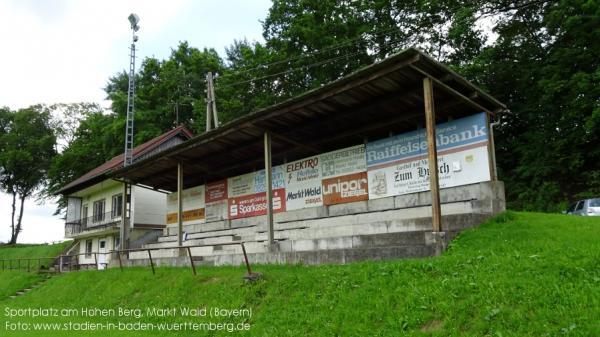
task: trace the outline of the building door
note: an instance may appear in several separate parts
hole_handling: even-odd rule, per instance
[[[107,250],[106,239],[101,239],[99,240],[98,259],[98,269],[101,270],[106,268],[107,262]]]

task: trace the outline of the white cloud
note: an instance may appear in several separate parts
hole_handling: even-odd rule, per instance
[[[22,223],[22,231],[18,238],[18,243],[38,243],[60,241],[64,239],[64,221],[58,217],[52,216],[57,206],[52,202],[46,202],[40,206],[32,199],[28,199],[25,203],[24,213]],[[0,192],[0,241],[5,242],[10,241],[10,231],[12,207],[12,196]],[[18,211],[19,201],[17,201],[17,213]]]
[[[128,66],[127,50],[131,37],[127,16],[134,11],[142,18],[140,23],[146,35],[158,34],[186,5],[188,1],[133,1],[84,1],[24,2],[18,1],[0,2],[0,40],[3,44],[0,66],[2,77],[0,84],[0,105],[7,105],[13,109],[25,107],[31,104],[40,103],[91,101],[99,102],[105,99],[102,89],[109,76]],[[47,4],[39,7],[40,2]],[[57,7],[48,6],[49,2]]]
[[[190,45],[198,48],[213,47],[223,56],[224,47],[231,44],[234,39],[262,40],[262,28],[258,20],[264,19],[271,4],[269,0],[254,0],[202,1],[180,0],[163,1],[155,0],[105,0],[87,1],[65,0],[44,1],[32,0],[0,0],[0,105],[17,109],[40,103],[96,102],[108,107],[103,89],[109,77],[129,67],[128,48],[131,42],[131,32],[127,18],[132,11],[140,16],[140,40],[138,44],[138,62],[148,56],[167,57],[180,41],[188,40]],[[53,215],[56,205],[51,201],[40,207],[30,200],[25,203],[24,228],[18,242],[46,242],[62,239],[64,232],[64,221]],[[0,193],[0,241],[8,241],[10,220],[10,196]]]

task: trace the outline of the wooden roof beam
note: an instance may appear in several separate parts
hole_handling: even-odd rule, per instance
[[[295,145],[295,146],[304,148],[310,150],[310,151],[319,152],[321,151],[321,148],[317,146],[312,145],[305,143],[300,142],[280,134],[269,131],[270,135],[274,138],[279,139],[285,142]]]
[[[399,93],[400,90],[391,92],[385,95],[377,97],[369,101],[358,106],[346,113],[340,113],[332,117],[325,119],[318,119],[313,122],[304,125],[294,131],[294,132],[304,134],[304,138],[306,138],[310,129],[316,127],[314,126],[329,124],[335,124],[347,120],[349,115],[355,114],[359,114],[378,107],[378,106],[385,105],[392,102],[406,98],[413,95],[420,94],[422,90],[419,88],[409,90]]]
[[[465,100],[469,104],[475,107],[484,111],[493,116],[495,113],[483,106],[475,102],[471,99],[463,94],[452,88],[443,82],[432,76],[426,72],[413,65],[409,65],[410,68],[420,73],[425,77],[429,78],[438,86],[447,92],[448,92]]]
[[[377,79],[385,75],[411,65],[420,60],[421,56],[420,54],[416,54],[408,59],[378,70],[362,78],[357,79],[353,78],[353,74],[349,75],[347,83],[343,84],[337,82],[338,88],[333,89],[316,96],[300,100],[284,108],[265,115],[256,117],[254,121],[258,121],[282,114],[292,110],[296,110],[300,108],[339,94]],[[315,88],[307,93],[318,91],[322,88]],[[298,100],[303,97],[297,96]]]

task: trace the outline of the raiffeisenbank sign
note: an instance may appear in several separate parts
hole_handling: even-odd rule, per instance
[[[366,147],[366,161],[369,183],[369,198],[371,199],[429,190],[429,169],[427,157],[427,144],[425,128],[407,133],[368,143]],[[456,186],[490,180],[489,158],[487,149],[488,135],[486,117],[484,113],[474,115],[441,124],[436,126],[436,139],[438,154],[438,162],[439,182],[441,188]]]
[[[272,167],[273,207],[275,212],[361,201],[429,190],[429,169],[427,157],[426,131],[422,129],[391,137],[317,155]],[[470,184],[490,180],[490,173],[488,153],[488,132],[485,114],[481,113],[436,126],[439,180],[441,188]],[[257,216],[266,213],[265,172],[261,170],[215,182],[185,190],[183,204],[185,223],[212,221]],[[176,194],[168,197],[168,223],[177,222]]]

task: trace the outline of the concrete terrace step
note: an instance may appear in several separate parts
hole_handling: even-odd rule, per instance
[[[185,256],[177,257],[153,257],[152,261],[155,266],[180,267],[190,267],[190,261],[189,257]],[[146,257],[147,258],[131,259],[124,262],[124,266],[131,267],[133,266],[150,267],[150,260]],[[198,260],[194,258],[194,264],[197,268],[205,266],[214,266],[214,261]]]
[[[222,236],[212,237],[201,239],[189,239],[184,241],[183,245],[189,246],[194,245],[216,245],[226,243],[231,243],[241,241],[241,237],[233,235],[228,235],[226,236]],[[168,241],[166,242],[162,242],[146,244],[143,248],[163,248],[175,246],[178,243],[175,241]]]
[[[296,252],[324,250],[367,248],[390,246],[422,246],[426,245],[425,235],[429,231],[412,231],[410,232],[404,232],[362,235],[341,236],[328,238],[308,239],[278,241],[279,250],[282,252]],[[240,245],[217,245],[209,247],[191,247],[192,256],[201,256],[208,260],[212,256],[231,255],[242,255],[242,249]],[[256,242],[244,242],[247,254],[268,253],[266,242]],[[178,257],[180,253],[178,249],[162,249],[152,251],[152,256],[158,258],[169,258]],[[132,252],[129,256],[130,259],[143,259],[148,258],[147,252]]]
[[[184,231],[189,232],[214,231],[223,230],[229,228],[229,224],[227,220],[218,221],[206,223],[188,224],[183,226]],[[163,231],[164,235],[175,235],[177,232],[177,224],[173,225],[168,225]]]
[[[296,263],[311,264],[341,264],[358,261],[371,260],[383,260],[405,258],[413,258],[431,256],[434,252],[433,248],[429,246],[393,246],[361,248],[330,249],[326,250],[316,250],[293,252],[261,253],[247,254],[251,265],[256,264],[292,264]],[[240,265],[244,263],[242,255],[236,254],[224,255],[206,257],[206,261],[213,261],[215,265]]]
[[[296,252],[264,252],[248,253],[248,258],[251,266],[259,264],[293,264],[297,263],[310,264],[343,264],[357,261],[372,260],[383,260],[407,258],[415,258],[431,256],[435,253],[432,246],[420,245],[410,245],[406,246],[400,245],[398,246],[368,247],[302,251]],[[194,259],[195,267],[204,266],[231,265],[240,265],[244,264],[244,259],[243,255],[234,253],[209,256],[201,260]],[[186,256],[153,256],[153,262],[155,266],[174,266],[185,267],[190,266],[190,259]],[[136,259],[131,259],[123,263],[128,266],[149,266],[150,262],[147,256]]]
[[[389,227],[386,231],[373,232],[371,233],[405,231],[427,229],[427,221],[430,225],[431,208],[426,206],[403,209],[397,209],[327,217],[273,224],[276,232],[290,230],[290,234],[281,234],[280,238],[293,238],[294,230],[314,228],[316,232],[328,232],[325,237],[348,234],[369,234],[369,230],[360,227],[375,224],[384,224]],[[198,232],[187,231],[189,239],[212,237],[223,235],[236,235],[241,236],[243,241],[266,240],[266,223],[261,225],[210,231],[205,230]],[[462,214],[467,215],[472,213],[471,200],[442,205],[442,213],[446,216]],[[176,242],[176,234],[159,238],[159,242]],[[348,225],[354,225],[355,231],[342,233],[344,229],[349,229]],[[321,230],[326,227],[339,227],[339,230]],[[317,237],[321,234],[316,234],[304,238],[312,238]],[[294,232],[301,233],[299,230]]]
[[[267,229],[266,220],[259,220],[263,217],[250,218],[256,222],[252,225],[212,230],[206,228],[203,226],[212,224],[213,223],[184,226],[183,230],[188,234],[188,237],[195,238],[209,237],[216,235],[225,235],[229,234],[238,235],[242,235],[250,233],[255,233],[259,231],[266,231]],[[161,241],[167,241],[176,240],[177,231],[177,227],[169,227],[170,229],[169,235],[164,235],[157,240]],[[291,229],[299,227],[293,222],[284,222],[282,223],[275,221],[275,225],[276,229]]]
[[[204,247],[191,247],[190,249],[194,257],[204,257],[213,255],[234,254],[242,254],[242,247],[238,244],[227,245],[219,244],[213,244],[215,245]],[[178,257],[180,253],[178,248],[169,248],[175,245],[172,243],[161,243],[162,246],[154,247],[145,247],[151,249],[152,258],[169,258]],[[266,245],[266,241],[250,241],[244,243],[247,253],[263,252],[267,251]],[[148,251],[129,252],[129,259],[148,259]],[[182,246],[192,246],[198,244],[191,241],[186,241]],[[187,255],[187,251],[182,250],[182,254]],[[275,240],[278,242],[285,242],[285,240]],[[160,249],[153,249],[155,248],[162,248]]]
[[[426,244],[425,237],[426,231],[415,231],[409,232],[388,233],[371,235],[359,235],[313,239],[289,240],[278,241],[280,251],[287,252],[296,252],[318,250],[349,249],[354,248],[376,247],[389,246],[417,246]],[[269,252],[265,242],[246,242],[245,247],[248,254]],[[228,252],[236,254],[242,254],[241,246],[236,245],[227,247],[224,251],[213,251],[213,256],[220,255],[224,255]]]
[[[199,239],[213,237],[229,235],[242,235],[248,233],[254,233],[258,230],[258,226],[250,226],[252,227],[237,228],[233,229],[229,229],[214,231],[202,231],[198,232],[186,231],[188,239]],[[158,237],[158,241],[161,242],[176,241],[177,237],[176,233],[171,235]]]
[[[296,227],[303,227],[320,228],[354,224],[363,225],[374,223],[389,221],[393,223],[401,224],[414,222],[417,219],[427,219],[431,221],[431,206],[424,206],[412,208],[389,210],[354,214],[308,220],[294,222]],[[442,205],[442,214],[446,216],[461,214],[470,214],[474,213],[470,202],[459,202],[455,203]]]
[[[328,213],[323,211],[315,212],[319,207],[291,211],[295,216],[278,217],[281,213],[275,213],[275,227],[284,229],[296,227],[310,227],[313,222],[316,226],[319,222],[328,221],[352,221],[364,223],[376,220],[386,220],[378,217],[388,215],[392,218],[401,218],[406,219],[424,217],[431,217],[431,205],[425,205],[402,208],[385,208],[381,210],[367,209],[365,202],[348,203],[334,206],[339,206]],[[264,215],[255,217],[230,220],[224,220],[200,224],[184,225],[183,230],[188,234],[219,232],[236,234],[246,230],[250,231],[258,226],[258,230],[266,230],[266,219]],[[442,213],[446,215],[452,214],[473,213],[473,200],[469,199],[446,203],[441,205]],[[165,228],[165,236],[174,236],[178,233],[176,226],[171,225]],[[300,216],[304,212],[308,212],[305,217]],[[388,198],[375,200],[380,201]]]
[[[303,251],[329,249],[341,249],[356,248],[359,238],[363,239],[369,236],[379,235],[381,240],[388,236],[390,241],[405,237],[410,239],[402,243],[406,245],[421,244],[422,240],[414,236],[431,229],[431,219],[427,217],[408,219],[397,219],[360,224],[356,224],[349,220],[350,224],[340,225],[336,222],[323,222],[320,227],[287,227],[295,229],[285,230],[279,229],[275,231],[275,240],[282,240],[282,249],[286,251]],[[241,254],[241,247],[237,245],[227,246],[218,246],[219,244],[237,242],[235,241],[245,242],[248,253],[261,253],[266,252],[264,245],[267,240],[267,232],[261,231],[260,233],[245,235],[241,237],[227,236],[220,236],[203,239],[186,240],[183,245],[196,245],[213,244],[217,247],[197,247],[191,249],[194,255],[210,256],[214,255]],[[444,230],[450,233],[459,231],[466,227],[470,227],[484,220],[489,215],[483,214],[457,214],[442,216]],[[157,250],[152,252],[153,256],[163,256],[168,258],[178,256],[179,252],[170,250]],[[176,245],[175,241],[170,241],[144,245],[148,248],[167,248]],[[133,254],[131,258],[147,258],[147,252]],[[395,214],[391,213],[380,218],[389,218]],[[385,213],[390,211],[380,212]]]
[[[283,251],[292,251],[329,250],[335,249],[364,248],[390,246],[417,246],[426,244],[425,235],[428,231],[415,231],[409,232],[390,233],[369,235],[358,235],[339,237],[302,240],[292,240],[288,241],[291,247],[284,247],[287,242],[281,246]]]
[[[191,224],[183,225],[183,231],[190,233],[206,233],[223,231],[227,231],[233,229],[241,229],[249,227],[254,227],[263,222],[258,222],[246,223],[241,225],[233,226],[232,227],[231,222],[236,220],[221,220],[221,221],[202,223]],[[163,231],[163,236],[177,235],[177,225],[168,225]]]
[[[204,240],[218,240],[224,238],[232,238],[232,240],[236,241],[237,239],[238,241],[241,236],[240,235],[232,234],[225,234],[221,235],[205,235],[198,237],[197,237],[193,235],[187,235],[187,237],[186,241],[190,241],[195,240],[195,241]],[[177,236],[171,236],[167,237],[162,237],[162,240],[157,241],[160,243],[166,243],[164,242],[171,243],[177,241]]]
[[[276,239],[286,239],[290,240],[328,238],[345,236],[350,235],[361,235],[410,232],[427,230],[431,229],[431,218],[416,218],[414,219],[399,219],[374,222],[363,224],[349,224],[339,225],[336,223],[324,223],[319,227],[310,227],[287,230],[277,230],[273,233]],[[460,215],[449,215],[441,217],[444,225],[444,230],[449,231],[457,231],[482,221],[486,218],[486,215],[480,214],[464,214]],[[253,236],[242,236],[242,241],[251,240],[267,240],[269,235],[265,232],[261,232]]]

